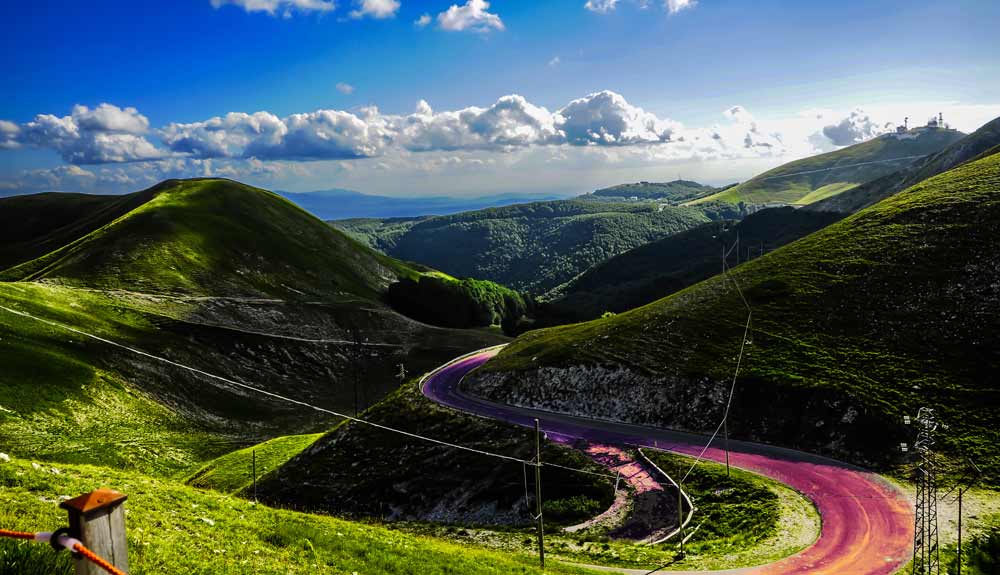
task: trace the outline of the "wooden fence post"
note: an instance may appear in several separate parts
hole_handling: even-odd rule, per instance
[[[128,558],[125,525],[125,516],[123,504],[128,497],[124,494],[108,489],[100,489],[60,503],[60,507],[67,510],[69,515],[69,526],[72,534],[91,550],[122,571],[128,572]],[[76,575],[106,575],[101,568],[84,559],[76,560]]]

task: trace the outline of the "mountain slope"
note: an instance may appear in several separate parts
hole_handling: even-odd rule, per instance
[[[733,217],[737,212],[731,207],[711,205],[697,208],[663,207],[648,203],[606,202],[574,199],[487,209],[448,216],[415,219],[351,220],[333,222],[337,226],[390,256],[409,261],[416,261],[456,276],[486,279],[529,293],[542,293],[568,280],[595,264],[637,246],[721,217]]]
[[[733,252],[727,259],[730,266],[759,256],[835,222],[841,217],[835,214],[811,213],[787,207],[759,211],[738,222],[732,221],[712,222],[635,248],[596,265],[565,285],[547,294],[549,301],[538,307],[538,325],[553,325],[593,319],[607,311],[618,313],[649,303],[719,273],[721,266],[723,250],[731,249],[739,238],[739,257]]]
[[[842,193],[860,184],[880,178],[919,161],[920,157],[937,152],[966,135],[955,130],[931,128],[916,128],[904,134],[887,134],[835,151],[787,163],[757,176],[743,183],[718,193],[693,201],[691,205],[711,201],[742,202],[752,205],[775,203],[805,205]]]
[[[34,259],[78,239],[111,222],[148,201],[156,195],[156,187],[143,192],[121,196],[49,193],[0,198],[0,270]]]
[[[737,268],[733,273],[753,309],[752,329],[738,381],[729,431],[740,436],[827,452],[855,461],[885,464],[898,460],[898,443],[909,439],[901,418],[930,403],[950,430],[938,440],[940,449],[952,455],[983,456],[1000,438],[1000,394],[995,377],[1000,367],[1000,257],[994,232],[1000,221],[1000,155],[996,154],[941,174],[809,236]],[[702,430],[711,429],[721,417],[746,319],[746,309],[726,278],[717,276],[656,302],[612,318],[526,333],[466,382],[467,390],[493,399],[591,415]],[[1000,479],[1000,464],[990,462],[990,480]]]
[[[416,272],[355,242],[275,194],[228,180],[207,179],[166,182],[138,196],[149,200],[111,222],[58,249],[0,273],[0,279],[8,281],[41,280],[103,288],[120,288],[143,291],[291,297],[297,295],[321,296],[348,293],[373,299],[399,277],[413,276]]]
[[[986,155],[1000,144],[1000,117],[981,127],[971,134],[951,144],[942,150],[915,163],[911,166],[854,188],[836,196],[822,200],[808,206],[808,210],[852,213],[874,204],[883,199],[933,176],[937,175],[964,163]]]

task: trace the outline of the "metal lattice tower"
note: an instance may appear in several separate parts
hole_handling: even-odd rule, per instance
[[[934,418],[934,409],[921,407],[916,418],[918,433],[914,448],[917,452],[918,460],[916,471],[916,497],[913,566],[912,571],[913,575],[940,575],[937,510],[937,490],[935,469],[932,457],[932,449],[934,445],[934,433],[939,425]]]

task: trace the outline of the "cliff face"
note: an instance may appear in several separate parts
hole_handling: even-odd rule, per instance
[[[462,382],[462,391],[493,401],[521,407],[541,409],[584,417],[711,434],[721,421],[732,382],[705,377],[695,380],[676,377],[652,377],[623,367],[573,366],[564,368],[545,367],[522,372],[488,372],[472,374]],[[779,444],[822,454],[860,464],[879,466],[892,462],[885,456],[900,439],[899,433],[848,395],[828,391],[764,385],[752,380],[738,380],[728,426],[731,436],[739,439]]]

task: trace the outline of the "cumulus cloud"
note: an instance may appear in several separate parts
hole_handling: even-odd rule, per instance
[[[867,113],[860,109],[855,109],[849,115],[838,122],[824,127],[821,132],[836,146],[845,146],[862,142],[877,136],[888,130],[887,126],[874,121]]]
[[[205,121],[185,124],[171,123],[159,131],[160,140],[175,152],[209,158],[239,156],[245,147],[255,142],[277,144],[287,132],[286,124],[275,115],[268,112],[257,112],[253,114],[239,113],[230,113],[223,117],[215,117]]]
[[[303,13],[314,12],[330,12],[337,8],[333,0],[211,0],[211,5],[216,9],[228,4],[243,8],[247,13],[264,12],[272,16],[280,14],[284,17],[290,17],[294,11]]]
[[[573,101],[559,111],[557,123],[563,134],[566,142],[575,145],[621,145],[666,142],[670,141],[674,132],[680,126],[675,122],[659,118],[653,114],[628,103],[623,96],[611,91],[601,91]]]
[[[133,108],[122,108],[106,103],[92,109],[78,104],[73,108],[70,115],[61,117],[49,114],[39,114],[32,120],[20,125],[7,121],[0,122],[0,148],[8,149],[24,146],[53,149],[60,153],[65,161],[72,164],[89,164],[138,161],[160,157],[162,153],[143,136],[149,125],[148,119]]]
[[[361,18],[368,16],[378,19],[394,17],[401,3],[397,0],[356,0],[357,9],[351,11],[349,15],[353,18]]]
[[[561,59],[558,55],[553,57],[553,58],[549,60],[548,65],[550,67],[557,67],[561,64]]]
[[[335,87],[337,91],[343,94],[348,95],[353,94],[355,90],[354,86],[350,84],[342,82],[338,82]]]
[[[432,19],[430,15],[426,13],[421,15],[418,19],[414,21],[415,25],[421,28],[425,27],[431,23]]]
[[[464,5],[452,5],[445,11],[440,13],[437,18],[439,27],[444,30],[455,31],[463,31],[467,30],[479,32],[487,32],[493,29],[503,31],[505,27],[500,17],[496,14],[487,11],[490,6],[489,2],[485,0],[468,0]]]

